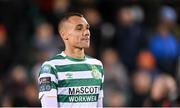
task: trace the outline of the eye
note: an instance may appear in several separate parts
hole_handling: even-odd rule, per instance
[[[77,27],[76,30],[81,30],[82,28],[81,27]]]
[[[81,26],[76,26],[76,30],[82,30],[84,28]]]

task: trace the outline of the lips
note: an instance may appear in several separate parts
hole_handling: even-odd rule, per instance
[[[80,40],[88,41],[91,39],[89,38],[83,38]]]

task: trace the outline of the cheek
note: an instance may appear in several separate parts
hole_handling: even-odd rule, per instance
[[[77,44],[81,42],[81,40],[82,32],[73,31],[72,35],[69,37],[69,42],[73,44]]]
[[[80,37],[74,35],[70,40],[70,42],[76,44],[80,42]]]

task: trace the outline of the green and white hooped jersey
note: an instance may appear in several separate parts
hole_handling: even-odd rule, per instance
[[[98,98],[102,98],[103,96],[103,90],[102,88],[104,80],[104,73],[102,64],[99,60],[85,56],[85,58],[80,60],[81,59],[76,59],[66,56],[63,51],[61,54],[59,54],[47,61],[42,65],[38,80],[39,82],[39,98],[40,98],[45,94],[48,96],[56,96],[57,98],[58,103],[59,107],[80,107],[85,108],[83,107],[88,107],[92,108],[93,107],[97,107],[98,102]]]

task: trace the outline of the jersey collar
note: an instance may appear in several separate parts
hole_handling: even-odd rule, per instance
[[[81,59],[73,58],[69,56],[67,56],[64,52],[63,50],[61,53],[62,56],[71,61],[75,61],[76,62],[81,61],[85,61],[86,60],[86,56],[85,55],[83,59]]]

